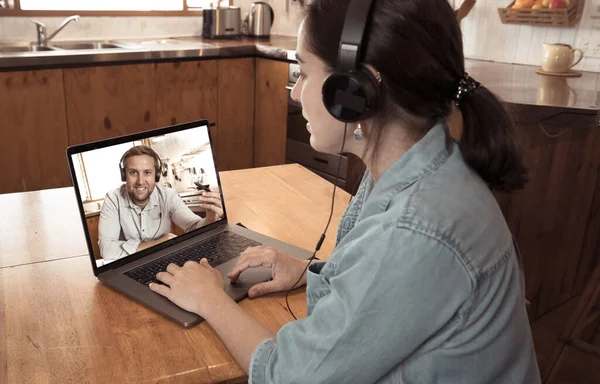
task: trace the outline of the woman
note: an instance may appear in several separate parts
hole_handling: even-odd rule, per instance
[[[189,262],[182,268],[173,265],[156,277],[165,284],[150,287],[184,308],[203,316],[221,337],[240,366],[249,373],[251,383],[401,383],[540,383],[540,379],[526,312],[522,271],[514,241],[490,189],[509,191],[524,187],[527,175],[513,137],[513,127],[501,105],[491,93],[465,74],[460,29],[447,0],[374,0],[364,40],[361,62],[377,84],[380,101],[373,116],[346,126],[332,117],[322,103],[322,84],[335,67],[344,16],[350,0],[316,0],[311,3],[299,31],[297,54],[302,74],[291,95],[302,103],[314,149],[335,154],[342,149],[363,157],[367,170],[358,192],[341,219],[336,246],[328,261],[312,264],[300,284],[307,284],[307,318],[286,324],[275,336],[224,294],[221,276],[203,260],[200,264]],[[228,277],[234,282],[247,267],[272,266],[274,280],[252,287],[249,297],[290,289],[308,264],[272,250],[258,247],[246,250]],[[452,141],[445,122],[456,104],[464,122],[460,144]]]

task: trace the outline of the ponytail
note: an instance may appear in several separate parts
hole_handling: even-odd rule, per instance
[[[482,85],[477,91],[471,92],[460,102],[459,107],[463,116],[463,132],[459,143],[463,156],[470,167],[478,173],[491,189],[509,192],[524,188],[528,180],[528,173],[523,161],[519,146],[516,137],[516,131],[512,120],[498,98]]]

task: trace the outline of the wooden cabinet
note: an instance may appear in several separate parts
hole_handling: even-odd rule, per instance
[[[287,103],[287,63],[264,59],[237,58],[228,59],[116,65],[37,71],[8,72],[0,74],[0,108],[2,119],[0,138],[4,144],[0,156],[8,175],[0,188],[1,193],[51,188],[71,185],[65,153],[67,146],[130,134],[193,120],[204,119],[217,124],[210,130],[220,171],[285,163]]]
[[[0,193],[6,193],[28,191],[69,186],[71,182],[65,152],[68,145],[64,98],[63,75],[61,70],[42,70],[38,71],[0,72],[0,161],[3,171]]]
[[[258,167],[285,164],[287,112],[287,102],[288,92],[285,87],[288,83],[288,63],[260,58],[256,58],[256,85],[254,131],[254,166]]]
[[[600,140],[595,113],[583,114],[561,110],[524,108],[517,111],[518,135],[523,145],[525,163],[530,172],[530,180],[525,189],[513,194],[495,193],[512,233],[517,237],[524,263],[527,298],[533,303],[529,314],[534,320],[580,293],[600,259],[600,173]]]
[[[73,145],[157,128],[155,84],[155,63],[143,64],[106,66],[64,69],[65,99],[66,104],[69,140],[69,144]]]
[[[158,63],[155,69],[157,126],[161,127],[196,120],[205,119],[212,123],[217,122],[218,116],[218,60],[206,60],[202,61],[190,61]],[[218,144],[218,129],[214,126],[211,130],[211,137],[216,148]]]
[[[86,220],[93,248],[94,255],[96,260],[101,259],[100,254],[98,241],[99,237],[98,233],[99,229],[99,221],[100,215],[87,217]]]
[[[218,116],[216,129],[218,138],[217,153],[219,171],[250,168],[253,164],[254,123],[255,58],[243,58],[241,59],[223,59],[218,61]]]

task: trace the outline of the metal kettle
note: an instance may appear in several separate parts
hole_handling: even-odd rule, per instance
[[[248,19],[248,33],[250,36],[261,37],[266,37],[270,36],[270,32],[274,21],[274,12],[271,6],[265,2],[260,1],[251,3]]]

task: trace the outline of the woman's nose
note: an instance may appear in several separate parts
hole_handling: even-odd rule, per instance
[[[298,80],[294,85],[291,91],[290,95],[291,99],[295,101],[296,102],[300,102],[300,98],[301,88],[300,84],[301,80]]]

